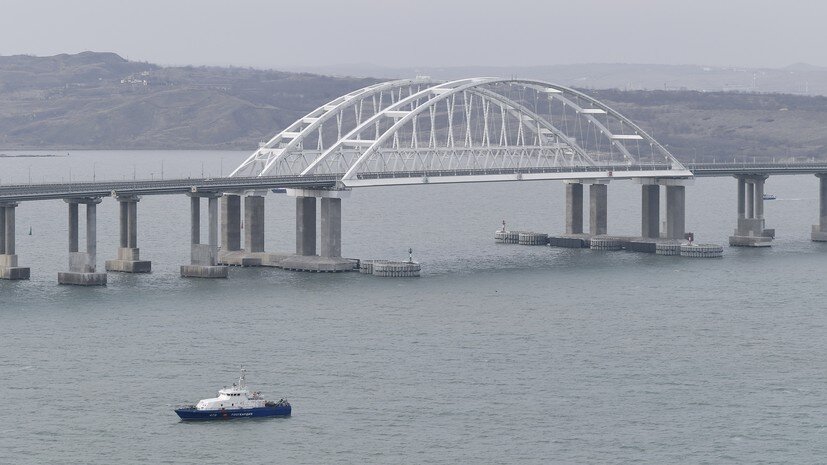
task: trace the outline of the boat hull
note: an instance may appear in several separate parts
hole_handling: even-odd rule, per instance
[[[230,410],[226,409],[218,410],[200,410],[193,408],[186,408],[176,409],[175,411],[182,420],[187,421],[222,420],[245,418],[264,417],[285,417],[291,415],[291,406],[271,406],[255,408],[241,409],[234,409]]]

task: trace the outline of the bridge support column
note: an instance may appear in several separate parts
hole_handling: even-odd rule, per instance
[[[347,190],[287,189],[287,196],[296,197],[296,254],[281,260],[277,266],[284,269],[298,271],[331,272],[350,271],[356,268],[356,260],[341,258],[341,199],[350,195]],[[316,221],[316,198],[321,198],[320,217],[320,242],[319,255],[316,254],[316,238],[317,234]]]
[[[336,258],[341,257],[341,198],[321,198],[321,248],[320,255],[323,257]]]
[[[244,241],[245,249],[248,253],[264,253],[265,207],[264,197],[260,195],[249,195],[245,197],[244,203],[245,217],[244,221],[245,227]]]
[[[241,196],[234,194],[225,194],[221,199],[221,244],[223,252],[241,251]]]
[[[774,229],[765,229],[764,209],[763,204],[764,185],[767,175],[740,175],[736,177],[738,184],[737,226],[729,240],[730,246],[757,247],[766,247],[770,246],[775,233]]]
[[[15,210],[18,204],[13,202],[7,203],[0,203],[0,279],[15,280],[30,279],[30,268],[18,266],[18,258],[16,254],[15,231]]]
[[[590,235],[594,236],[607,234],[607,184],[598,184],[596,183],[589,186],[590,204]]]
[[[738,185],[738,194],[737,207],[738,219],[744,219],[746,216],[745,210],[746,198],[746,183],[745,178],[741,177],[737,177]]]
[[[311,256],[316,255],[316,197],[296,196],[296,254],[303,256]]]
[[[656,184],[644,184],[642,187],[642,231],[641,236],[644,238],[659,238],[660,234],[660,186]]]
[[[566,234],[583,234],[583,183],[572,181],[565,183],[566,197]]]
[[[813,241],[823,242],[827,242],[827,173],[822,173],[817,175],[819,179],[819,224],[813,225],[811,237]]]
[[[125,272],[132,273],[147,273],[151,271],[151,261],[140,260],[140,250],[137,245],[137,204],[141,197],[135,196],[119,196],[117,199],[119,203],[119,246],[117,259],[105,261],[105,267],[107,271]]]
[[[685,234],[685,186],[679,185],[666,185],[666,207],[667,225],[666,238],[671,239],[683,239]]]
[[[218,200],[221,194],[213,193],[192,193],[191,198],[191,265],[181,265],[180,272],[182,277],[213,278],[228,278],[228,267],[217,265],[218,243]],[[208,200],[208,244],[200,243],[201,224],[200,219],[200,198],[205,196]]]
[[[107,274],[96,272],[96,206],[101,202],[101,198],[82,198],[80,199],[64,199],[68,203],[69,213],[69,223],[68,227],[69,235],[69,272],[58,272],[58,283],[66,285],[80,285],[84,286],[107,285]],[[78,209],[78,204],[84,204],[86,212],[86,252],[79,252],[78,241],[79,218]]]

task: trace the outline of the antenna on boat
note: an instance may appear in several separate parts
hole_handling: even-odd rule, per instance
[[[242,363],[241,368],[241,375],[239,379],[239,388],[243,388],[245,386],[245,382],[246,370]]]

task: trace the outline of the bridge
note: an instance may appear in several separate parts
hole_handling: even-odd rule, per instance
[[[62,198],[68,205],[69,271],[57,275],[62,284],[105,284],[107,275],[96,271],[96,205],[110,195],[120,202],[120,244],[116,259],[105,262],[107,271],[148,272],[151,262],[141,260],[137,240],[137,203],[145,195],[187,195],[191,197],[191,263],[181,267],[182,277],[227,277],[227,265],[266,266],[315,271],[341,271],[354,268],[353,261],[341,257],[341,202],[353,188],[425,184],[560,180],[566,184],[566,235],[607,236],[607,199],[609,182],[631,180],[641,184],[641,238],[645,240],[682,239],[685,233],[685,188],[700,176],[732,176],[738,180],[737,226],[729,243],[735,246],[768,246],[775,232],[764,227],[763,188],[767,175],[812,174],[820,177],[820,221],[812,230],[812,240],[827,241],[827,163],[682,163],[639,126],[605,104],[577,90],[540,81],[524,79],[476,78],[439,82],[425,77],[377,83],[334,99],[306,115],[264,142],[226,178],[36,184],[0,186],[0,279],[26,279],[30,269],[18,266],[15,244],[15,210],[21,202]],[[296,199],[296,253],[278,254],[264,252],[264,194],[279,187]],[[79,205],[86,206],[86,251],[78,251]],[[590,231],[583,231],[584,186],[589,186]],[[207,199],[207,242],[201,240],[201,198]],[[660,231],[661,186],[665,188],[666,228]],[[317,199],[321,199],[321,238],[316,231]],[[241,241],[242,197],[245,232]]]

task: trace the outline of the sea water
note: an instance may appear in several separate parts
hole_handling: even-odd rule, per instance
[[[0,463],[304,463],[824,463],[827,459],[827,245],[809,241],[810,225],[818,219],[817,182],[814,176],[772,176],[765,189],[779,198],[765,203],[767,226],[778,231],[772,249],[726,248],[723,259],[694,259],[643,254],[495,244],[492,235],[504,219],[509,228],[554,233],[564,231],[564,186],[558,182],[516,182],[355,189],[343,203],[343,256],[366,259],[407,259],[409,247],[423,268],[422,278],[393,279],[357,274],[308,274],[268,268],[232,268],[227,280],[183,279],[178,268],[189,261],[189,203],[186,196],[145,196],[138,205],[138,242],[142,258],[153,261],[151,275],[110,274],[106,288],[57,286],[57,272],[67,270],[67,205],[61,201],[23,202],[17,209],[17,251],[21,266],[31,266],[31,281],[0,281]],[[228,174],[248,154],[241,152],[72,152],[49,158],[0,158],[0,184],[52,181],[218,176]],[[190,424],[178,421],[173,406],[209,397],[236,379],[241,363],[248,369],[248,384],[274,401],[284,397],[294,406],[291,418]],[[735,225],[736,183],[732,178],[697,179],[687,190],[687,228],[702,242],[725,244]],[[609,184],[609,233],[630,236],[640,232],[640,186],[626,180]],[[266,250],[295,250],[295,201],[281,193],[266,198]],[[107,197],[98,208],[98,267],[117,254],[117,202]]]

